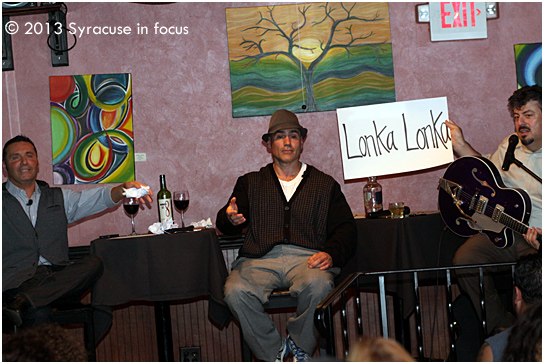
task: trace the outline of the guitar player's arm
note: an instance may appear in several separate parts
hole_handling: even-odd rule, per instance
[[[445,122],[450,131],[452,141],[452,145],[455,152],[459,157],[472,156],[481,156],[481,154],[474,149],[472,147],[464,138],[461,128],[451,120],[446,120]]]
[[[538,250],[539,249],[541,244],[538,240],[538,236],[542,234],[542,229],[533,227],[532,227],[528,229],[527,233],[523,235],[523,236],[528,243],[534,248]]]

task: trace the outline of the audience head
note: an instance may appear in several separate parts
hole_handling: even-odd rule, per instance
[[[2,357],[3,361],[24,362],[46,362],[75,361],[87,361],[87,354],[81,341],[77,340],[69,331],[55,324],[39,324],[27,328],[13,334],[6,338],[2,346],[3,353]]]
[[[367,337],[363,337],[353,346],[347,358],[347,362],[413,362],[414,360],[408,352],[397,342],[391,339],[380,337],[371,338]]]
[[[509,334],[508,341],[503,354],[503,361],[508,362],[542,362],[542,307],[541,302],[537,302],[529,307],[519,318]]]
[[[519,258],[518,262],[515,268],[514,277],[514,304],[518,313],[521,313],[525,307],[535,303],[541,301],[542,297],[542,281],[541,283],[542,258],[540,254],[529,254]]]

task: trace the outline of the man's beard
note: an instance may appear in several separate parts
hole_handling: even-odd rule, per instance
[[[529,138],[523,139],[519,138],[521,139],[521,143],[526,146],[529,145],[534,142],[534,138]]]
[[[527,134],[523,139],[520,135],[520,134],[522,131],[526,132],[530,132],[531,131],[529,127],[525,125],[521,125],[517,131],[518,136],[521,141],[522,144],[526,146],[529,145],[534,142],[534,137],[530,136],[530,134]]]

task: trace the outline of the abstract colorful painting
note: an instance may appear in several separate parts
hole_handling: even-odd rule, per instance
[[[345,107],[384,103],[396,101],[388,3],[361,3],[319,3],[226,9],[233,117],[241,117],[272,114],[276,109],[283,108],[296,112],[309,112],[333,110]]]
[[[121,74],[108,74],[65,76],[50,76],[50,103],[54,184],[121,183],[135,179],[132,109],[131,75],[127,73]]]
[[[542,43],[534,43],[530,44],[520,44],[514,45],[516,68],[518,87],[537,85],[542,86]]]

